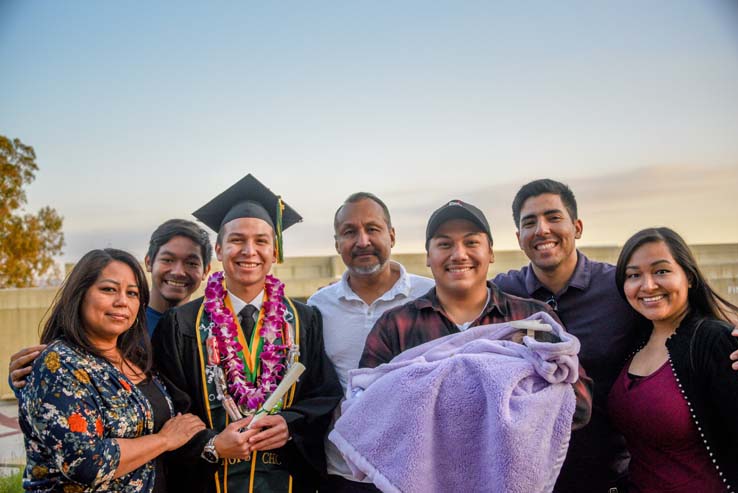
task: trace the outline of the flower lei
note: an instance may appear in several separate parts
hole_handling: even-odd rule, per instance
[[[225,305],[226,290],[223,285],[223,272],[217,272],[210,276],[205,291],[204,309],[208,313],[213,324],[212,335],[216,338],[229,392],[237,404],[255,412],[264,402],[267,396],[275,390],[281,380],[281,374],[285,367],[286,351],[290,346],[274,343],[278,338],[282,337],[285,324],[284,316],[286,309],[283,301],[284,284],[275,277],[267,274],[265,281],[265,298],[262,308],[263,312],[262,325],[259,334],[263,339],[263,346],[260,354],[261,368],[260,375],[256,376],[253,383],[246,375],[244,362],[238,354],[243,348],[238,339],[238,332],[233,313]]]

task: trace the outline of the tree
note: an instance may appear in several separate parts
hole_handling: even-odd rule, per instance
[[[24,213],[20,210],[27,202],[24,187],[33,181],[37,170],[36,155],[33,148],[25,145],[18,139],[11,140],[0,134],[0,288],[34,286],[34,281],[54,268],[54,256],[61,254],[64,243],[62,228],[63,218],[51,207],[42,207],[37,214]]]

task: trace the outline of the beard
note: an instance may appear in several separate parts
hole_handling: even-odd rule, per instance
[[[379,261],[375,264],[370,266],[348,266],[347,268],[351,274],[359,276],[367,276],[372,275],[382,270],[387,263],[387,259],[383,262]]]

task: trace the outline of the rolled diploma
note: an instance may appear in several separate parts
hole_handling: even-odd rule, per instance
[[[284,376],[282,380],[278,386],[265,402],[262,407],[262,410],[253,417],[246,429],[249,429],[264,416],[268,414],[268,411],[274,408],[279,401],[288,391],[291,386],[296,382],[299,377],[306,369],[302,363],[296,362]]]

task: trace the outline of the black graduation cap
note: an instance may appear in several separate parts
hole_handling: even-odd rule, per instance
[[[263,220],[272,226],[276,234],[277,242],[278,263],[283,261],[283,252],[282,231],[303,220],[299,214],[253,176],[248,174],[192,214],[214,231],[218,232],[225,223],[238,218],[257,218]]]

